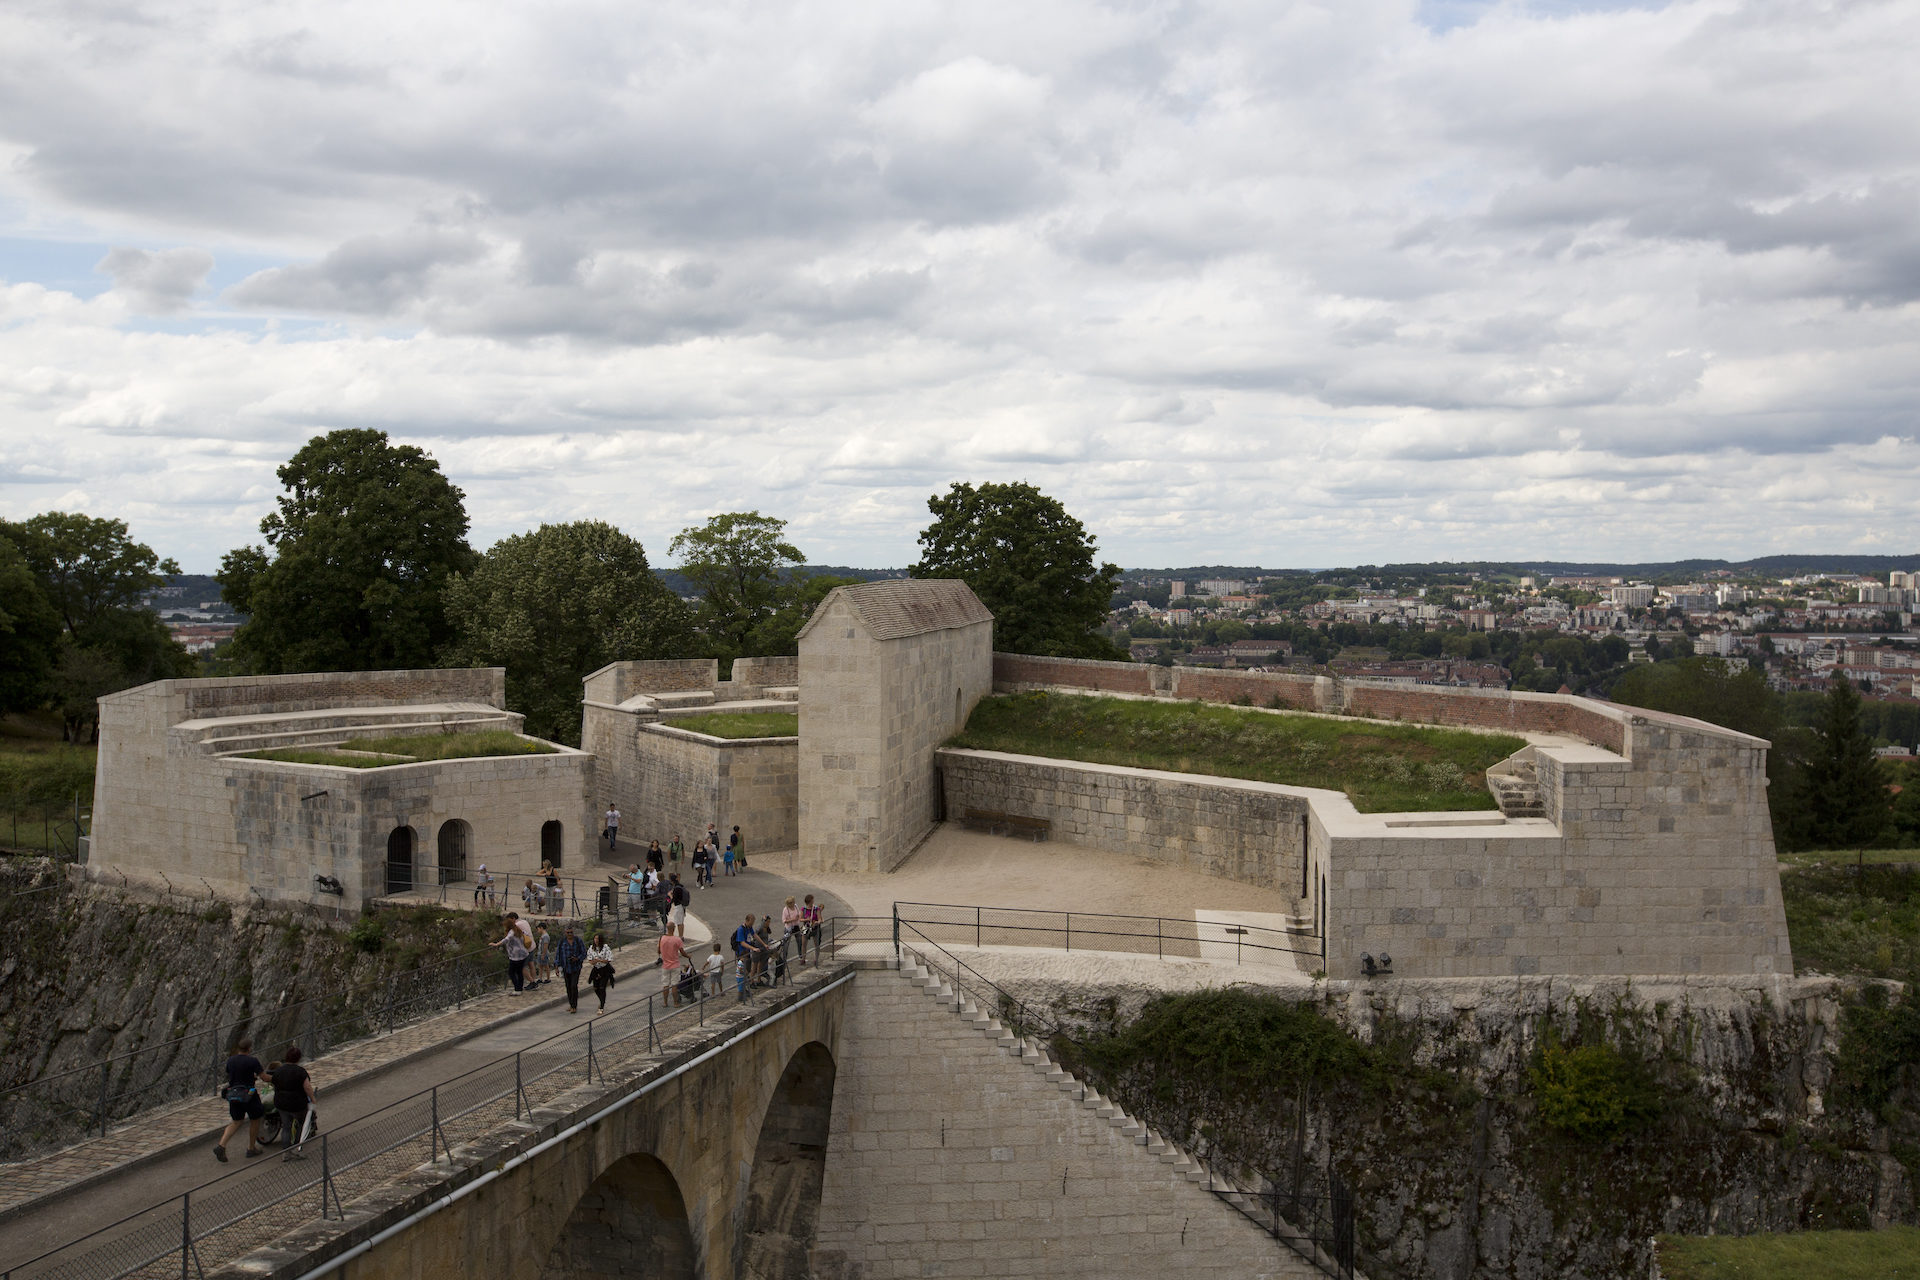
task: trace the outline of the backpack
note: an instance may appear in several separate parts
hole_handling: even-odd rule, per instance
[[[690,903],[690,894],[684,885],[673,884],[670,897],[672,905],[684,907]]]

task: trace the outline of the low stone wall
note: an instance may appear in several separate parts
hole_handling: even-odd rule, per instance
[[[711,821],[724,834],[738,824],[750,858],[757,853],[793,848],[798,842],[798,738],[720,739],[668,724],[637,724],[631,728],[630,773],[623,780],[623,836],[640,842],[658,838],[664,846],[676,833],[690,846]]]
[[[995,689],[1001,692],[1054,688],[1181,698],[1224,704],[1240,702],[1389,720],[1574,736],[1616,752],[1624,750],[1625,724],[1632,713],[1573,696],[1435,686],[1386,685],[1282,672],[1258,672],[1038,657],[997,653],[993,656]]]
[[[315,673],[273,676],[158,681],[107,698],[159,699],[168,704],[168,723],[194,719],[293,712],[356,706],[385,706],[418,703],[471,702],[503,707],[505,702],[505,673],[503,668],[444,669]]]
[[[587,701],[615,705],[639,694],[712,690],[718,682],[718,659],[680,659],[676,660],[626,661],[611,663],[584,678],[584,696]]]
[[[776,656],[772,657],[743,657],[734,659],[731,676],[731,683],[742,686],[750,685],[760,688],[796,687],[799,681],[798,658],[794,656]]]
[[[1271,784],[969,750],[943,749],[934,758],[942,773],[948,818],[958,822],[970,807],[1050,820],[1056,841],[1120,851],[1186,869],[1300,896],[1308,801],[1301,793]]]

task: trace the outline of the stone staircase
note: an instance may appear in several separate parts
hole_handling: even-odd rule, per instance
[[[1540,787],[1535,763],[1528,760],[1510,763],[1506,772],[1487,772],[1487,783],[1503,815],[1508,818],[1541,818],[1546,816],[1545,801]]]
[[[1200,1161],[1062,1067],[1040,1041],[1020,1036],[978,1005],[966,993],[909,948],[902,948],[899,976],[970,1025],[1010,1057],[1027,1066],[1120,1133],[1123,1138],[1164,1163],[1189,1182],[1211,1192],[1292,1253],[1298,1277],[1333,1276],[1367,1280],[1360,1271],[1340,1269],[1330,1255],[1272,1211],[1270,1196],[1206,1167]]]

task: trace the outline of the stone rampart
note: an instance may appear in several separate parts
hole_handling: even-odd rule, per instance
[[[738,686],[751,686],[762,689],[775,688],[790,688],[799,684],[798,656],[775,656],[771,657],[748,657],[736,658],[733,663],[730,682]]]
[[[584,678],[584,696],[587,701],[616,706],[635,696],[645,694],[712,690],[718,682],[718,659],[678,659],[674,660],[624,661],[611,663]]]
[[[942,776],[949,819],[960,820],[969,806],[1050,820],[1052,840],[1116,851],[1301,897],[1308,799],[1301,790],[1261,782],[1045,759],[985,751],[942,749],[934,758]],[[1036,847],[1035,857],[1045,858],[1045,845]]]
[[[690,846],[711,821],[724,833],[738,824],[750,854],[793,848],[798,842],[798,738],[721,739],[696,732],[696,717],[671,724],[638,724],[631,728],[630,772],[620,775],[628,784],[628,793],[618,796],[623,812],[623,834],[636,841],[659,839],[664,846],[676,833]]]

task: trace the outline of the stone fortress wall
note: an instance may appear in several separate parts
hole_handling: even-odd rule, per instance
[[[644,841],[657,838],[665,845],[677,833],[690,846],[711,821],[725,830],[739,824],[749,853],[789,849],[798,843],[798,740],[794,737],[723,739],[699,732],[700,715],[718,711],[798,709],[797,658],[735,658],[731,680],[720,681],[715,659],[615,662],[585,678],[582,745],[598,761],[596,812],[603,814],[608,803],[620,805],[624,837]]]
[[[961,729],[977,703],[992,687],[992,616],[964,584],[956,580],[887,580],[834,589],[799,634],[799,670],[801,679],[798,868],[809,871],[892,871],[934,827],[939,807],[932,759],[939,745]]]
[[[400,854],[416,868],[446,865],[468,871],[482,863],[534,865],[545,852],[577,863],[593,845],[587,804],[594,761],[583,753],[562,747],[556,754],[423,762],[371,770],[244,759],[237,754],[266,748],[335,745],[350,738],[480,729],[519,731],[523,717],[504,710],[504,673],[499,668],[324,674],[156,682],[100,698],[101,731],[88,868],[91,875],[236,898],[263,897],[353,908],[388,891],[387,857]],[[340,894],[323,891],[316,876],[338,882]]]
[[[1272,788],[1299,798],[1307,810],[1305,904],[1325,932],[1328,975],[1352,977],[1363,954],[1391,954],[1398,974],[1453,977],[1550,973],[1589,974],[1792,973],[1765,787],[1766,742],[1698,721],[1567,696],[1426,687],[1384,686],[1286,674],[1187,670],[996,654],[996,689],[1005,692],[1039,689],[1232,701],[1524,733],[1537,739],[1493,771],[1537,788],[1543,817],[1509,817],[1502,813],[1359,814],[1343,794],[1311,788]],[[968,761],[957,774],[971,803],[1015,811],[1024,785],[1043,816],[1066,812],[1065,836],[1176,862],[1192,854],[1165,834],[1197,818],[1192,788],[1231,790],[1228,781],[1137,771],[1123,788],[1103,769],[1002,757],[992,786],[980,785],[985,760]],[[1289,864],[1283,837],[1266,853],[1226,860],[1253,883]]]

